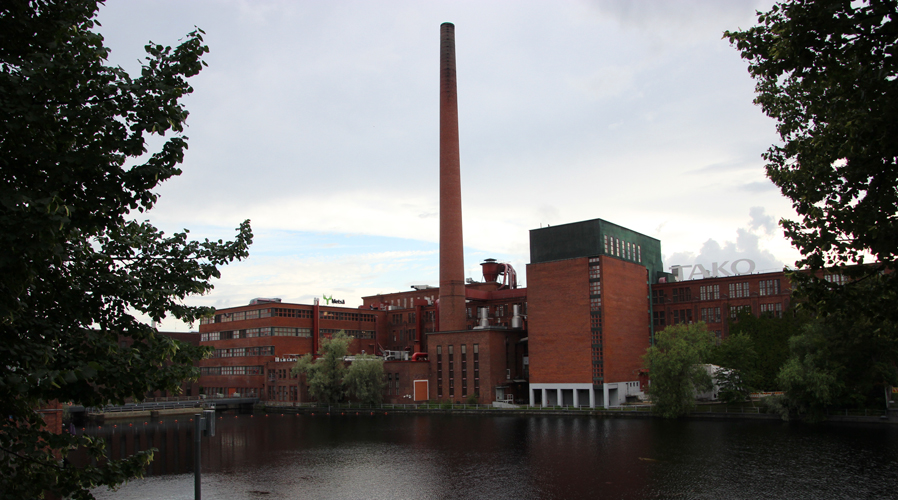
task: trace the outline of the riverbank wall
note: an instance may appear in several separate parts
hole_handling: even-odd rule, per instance
[[[402,414],[492,415],[503,416],[550,416],[641,419],[662,418],[643,406],[632,409],[564,409],[522,407],[510,408],[499,408],[470,405],[470,408],[462,407],[445,408],[428,405],[412,406],[385,405],[373,408],[330,406],[272,406],[261,404],[255,410],[266,413],[294,413],[325,416],[356,415],[370,414],[375,415]],[[782,420],[778,414],[760,412],[756,406],[743,409],[724,408],[713,411],[699,409],[680,418],[700,420]],[[822,423],[898,424],[898,411],[890,410],[888,415],[829,415]]]

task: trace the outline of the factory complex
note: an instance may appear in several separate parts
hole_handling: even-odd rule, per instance
[[[384,358],[385,385],[384,400],[391,403],[438,401],[564,406],[611,407],[643,398],[648,378],[641,358],[657,333],[669,325],[703,321],[717,338],[727,337],[727,321],[740,313],[780,315],[788,308],[791,286],[783,272],[754,274],[754,263],[745,260],[702,266],[675,266],[669,274],[662,269],[661,241],[600,218],[530,230],[530,263],[526,266],[527,288],[518,287],[517,271],[508,264],[489,259],[481,263],[482,280],[465,279],[464,272],[454,34],[453,24],[441,25],[440,107],[440,274],[438,286],[419,285],[407,291],[364,297],[362,307],[350,308],[332,303],[292,304],[276,299],[255,299],[248,305],[221,309],[200,324],[200,344],[213,347],[213,357],[199,362],[203,393],[257,397],[264,401],[310,402],[304,381],[290,373],[299,356],[317,353],[322,339],[344,330],[351,337],[350,354],[373,354]]]

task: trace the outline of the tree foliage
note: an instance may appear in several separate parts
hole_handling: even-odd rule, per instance
[[[710,349],[707,362],[720,367],[715,371],[714,376],[716,383],[719,387],[718,396],[720,400],[726,403],[745,401],[755,388],[759,370],[758,366],[759,362],[753,339],[746,334],[730,334],[724,341]]]
[[[810,316],[805,311],[796,311],[790,308],[780,318],[764,315],[758,317],[750,314],[740,314],[738,320],[729,323],[729,337],[719,346],[725,350],[730,339],[746,336],[751,340],[750,348],[754,351],[754,361],[752,365],[751,386],[756,389],[766,391],[778,391],[782,389],[777,380],[778,373],[789,357],[789,339],[793,336],[801,334],[805,325],[810,321]],[[731,362],[725,357],[721,359],[718,355],[712,355],[711,363],[729,367]]]
[[[64,433],[58,436],[44,429],[37,408],[44,401],[59,400],[94,406],[136,398],[154,390],[176,390],[183,379],[199,375],[192,363],[207,351],[171,340],[137,318],[142,313],[157,321],[170,315],[190,323],[211,312],[210,308],[188,306],[183,301],[188,295],[208,292],[220,266],[246,256],[252,236],[247,220],[239,227],[235,241],[190,241],[185,232],[166,236],[147,222],[135,222],[134,215],[154,207],[158,183],[179,174],[187,143],[182,131],[188,114],[179,101],[193,90],[186,80],[203,68],[202,55],[207,52],[200,29],[189,34],[177,48],[149,43],[141,75],[132,79],[123,69],[106,65],[109,50],[94,29],[97,1],[8,0],[0,6],[0,247],[0,415],[0,490],[6,498],[40,498],[45,490],[76,498],[90,498],[87,487],[116,484],[141,474],[152,453],[81,469],[59,467],[59,461],[75,446],[84,446],[94,458],[103,455],[104,443]],[[147,154],[146,138],[148,134],[171,135],[158,151]],[[133,345],[122,348],[117,340],[121,334],[135,339]]]
[[[704,322],[669,326],[655,335],[655,344],[649,348],[643,357],[644,365],[648,369],[651,382],[647,391],[654,405],[654,411],[665,418],[674,418],[686,414],[694,408],[696,392],[710,389],[712,383],[710,375],[702,364],[708,356],[711,348],[711,337]]]
[[[765,155],[768,176],[791,201],[801,220],[784,222],[786,233],[805,258],[800,263],[813,269],[863,261],[865,253],[873,256],[883,268],[893,266],[898,246],[898,141],[898,80],[898,7],[894,1],[798,0],[779,3],[766,13],[758,13],[759,26],[744,31],[725,34],[749,62],[749,72],[757,81],[755,101],[775,120],[783,144],[772,146]]]
[[[845,390],[845,378],[844,367],[836,361],[831,351],[825,330],[827,326],[822,322],[816,322],[808,325],[803,333],[790,339],[791,356],[780,370],[778,381],[784,391],[784,397],[774,401],[774,406],[785,419],[801,416],[813,421],[820,420],[826,408],[836,402],[841,393]]]
[[[821,351],[846,353],[841,346],[853,345],[855,352],[848,358],[831,357],[833,365],[815,370],[843,370],[849,384],[882,394],[883,385],[898,384],[894,369],[898,336],[898,275],[895,271],[898,247],[898,117],[898,1],[794,0],[776,4],[769,12],[758,14],[759,25],[744,31],[724,33],[749,63],[749,72],[757,81],[755,102],[774,120],[783,143],[772,146],[765,154],[767,175],[791,201],[799,219],[781,221],[786,233],[803,257],[797,263],[800,272],[790,274],[802,305],[824,321]],[[790,360],[789,373],[797,373],[796,361]]]
[[[350,338],[342,330],[330,337],[322,337],[317,357],[307,354],[300,358],[292,370],[294,374],[304,374],[310,395],[320,403],[326,405],[331,405],[342,400],[344,393],[344,380],[347,370],[344,359],[348,352]]]
[[[384,358],[366,354],[356,355],[347,370],[344,380],[347,394],[355,398],[362,403],[372,405],[381,403],[385,386],[384,377]]]

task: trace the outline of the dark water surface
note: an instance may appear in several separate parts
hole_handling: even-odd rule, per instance
[[[804,425],[770,421],[665,421],[653,419],[605,419],[588,417],[456,415],[349,414],[340,416],[218,414],[216,436],[202,439],[203,499],[491,499],[733,499],[789,499],[898,498],[898,428],[886,425]],[[142,421],[118,422],[86,429],[87,433],[106,437],[114,457],[152,446],[160,449],[147,478],[132,482],[113,493],[104,488],[94,491],[98,498],[122,499],[193,498],[193,424],[187,415],[146,424]]]

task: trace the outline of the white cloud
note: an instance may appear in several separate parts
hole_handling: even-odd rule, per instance
[[[776,226],[773,222],[773,218],[766,214],[763,207],[751,207],[748,227],[737,228],[735,240],[725,240],[722,244],[714,239],[708,239],[702,245],[698,253],[686,251],[676,252],[663,258],[668,267],[675,265],[691,265],[701,264],[704,269],[712,270],[712,263],[716,263],[729,269],[735,261],[743,259],[751,260],[754,264],[754,272],[769,272],[781,270],[786,266],[785,262],[776,256],[762,244],[771,238]],[[693,277],[701,277],[697,272]],[[741,270],[748,269],[746,264]],[[724,266],[725,262],[730,263]]]
[[[468,274],[477,279],[479,258],[494,257],[512,262],[522,279],[529,256],[529,229],[599,217],[659,238],[666,251],[692,259],[747,254],[770,267],[794,260],[795,253],[770,221],[794,215],[789,203],[765,177],[761,155],[777,138],[774,125],[752,102],[754,85],[738,52],[721,39],[722,30],[753,25],[755,9],[766,9],[765,1],[499,2],[287,2],[131,0],[106,4],[99,15],[114,62],[133,72],[147,39],[171,45],[197,25],[206,31],[209,67],[191,81],[196,92],[188,98],[190,147],[183,165],[184,174],[160,186],[160,202],[149,218],[166,229],[192,228],[194,237],[227,237],[241,220],[251,218],[258,237],[249,262],[227,268],[213,293],[196,301],[224,306],[241,304],[257,295],[288,295],[302,301],[320,293],[346,293],[347,303],[365,293],[392,290],[436,277],[434,256],[420,255],[420,261],[400,261],[395,254],[432,250],[438,236],[438,77],[439,23],[449,20],[456,24],[463,205]],[[389,238],[386,247],[364,248],[367,238]],[[328,235],[312,242],[289,236],[295,233]],[[320,255],[323,250],[339,251],[339,257]]]

